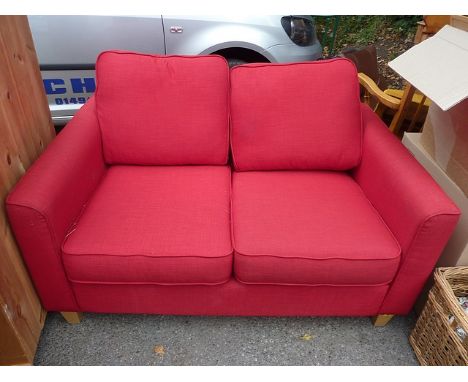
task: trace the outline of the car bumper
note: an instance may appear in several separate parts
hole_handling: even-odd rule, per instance
[[[56,105],[49,105],[51,113],[53,124],[56,126],[63,126],[71,120],[76,112],[84,105],[82,104]]]
[[[275,45],[269,48],[262,52],[271,62],[292,62],[311,61],[323,58],[322,57],[322,46],[318,41],[314,44],[309,46],[303,47],[297,45],[293,43],[289,44],[281,45]]]

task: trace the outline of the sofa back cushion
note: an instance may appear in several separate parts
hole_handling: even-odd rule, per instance
[[[248,64],[235,67],[231,72],[231,143],[234,163],[236,170],[349,170],[360,163],[362,134],[358,79],[354,64],[345,58],[325,61],[283,64]]]
[[[96,66],[97,85],[96,98],[96,110],[102,134],[104,156],[107,163],[112,164],[162,165],[214,165],[227,163],[229,143],[228,138],[228,116],[229,70],[225,59],[220,56],[159,56],[119,51],[102,52],[98,58]]]

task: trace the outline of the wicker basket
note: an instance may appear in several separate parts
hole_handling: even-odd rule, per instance
[[[434,275],[435,283],[429,294],[428,300],[410,336],[409,340],[421,365],[468,365],[468,317],[459,304],[456,297],[468,296],[468,267],[452,267],[450,268],[436,268]],[[463,329],[466,334],[464,337],[457,333],[456,328]]]

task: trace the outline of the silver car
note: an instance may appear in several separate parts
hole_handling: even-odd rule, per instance
[[[322,47],[317,39],[312,16],[257,16],[253,17],[199,16],[158,16],[29,16],[29,21],[40,64],[44,85],[55,125],[64,125],[93,93],[96,89],[94,66],[97,56],[101,51],[113,49],[128,50],[158,54],[182,54],[186,55],[207,54],[220,54],[226,58],[230,66],[248,62],[292,62],[314,60],[322,58]]]

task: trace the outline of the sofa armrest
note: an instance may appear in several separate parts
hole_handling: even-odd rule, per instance
[[[460,211],[426,171],[371,110],[367,105],[362,105],[362,113],[364,132],[362,160],[360,166],[354,170],[354,177],[369,200],[380,214],[399,243],[402,250],[399,270],[381,306],[379,314],[407,314],[411,309],[426,280],[430,275],[459,218]]]
[[[63,311],[80,311],[64,269],[61,257],[61,245],[66,235],[80,214],[83,208],[100,181],[106,169],[102,154],[101,135],[96,117],[94,99],[91,98],[47,148],[16,185],[6,200],[6,208],[14,234],[44,307],[48,310]]]

